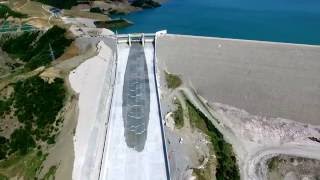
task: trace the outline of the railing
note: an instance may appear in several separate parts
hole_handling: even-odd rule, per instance
[[[118,45],[119,44],[115,43],[116,44],[115,49],[113,56],[115,62],[114,63],[115,67],[116,68],[112,69],[113,73],[111,79],[113,78],[112,84],[111,87],[111,95],[110,102],[108,110],[108,114],[107,121],[105,124],[106,132],[104,138],[104,144],[102,150],[102,154],[101,161],[99,167],[99,169],[98,180],[102,179],[101,178],[101,174],[104,157],[104,152],[107,145],[106,138],[107,140],[108,132],[109,132],[108,129],[111,116],[111,107],[114,100],[113,99],[115,83],[117,77],[118,59]]]
[[[154,57],[153,62],[154,78],[156,87],[157,101],[158,108],[159,112],[161,131],[161,133],[163,141],[163,147],[165,159],[166,171],[167,176],[167,180],[169,180],[171,179],[170,172],[170,165],[168,157],[165,135],[164,126],[163,128],[163,123],[164,119],[163,118],[161,105],[160,98],[160,94],[158,89],[159,87],[157,73],[157,65],[156,44],[157,36],[159,33],[159,35],[163,33],[165,31],[162,31],[158,33],[155,34],[154,43]]]

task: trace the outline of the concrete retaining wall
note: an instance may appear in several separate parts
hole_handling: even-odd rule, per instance
[[[280,117],[317,125],[320,125],[320,46],[299,45],[293,44],[252,41],[237,40],[216,38],[209,38],[175,35],[166,35],[157,38],[157,58],[161,68],[165,68],[170,72],[182,75],[184,81],[190,83],[198,92],[201,95],[211,102],[218,102],[231,105],[245,110],[252,114],[273,117]]]

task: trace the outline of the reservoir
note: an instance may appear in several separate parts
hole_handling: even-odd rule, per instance
[[[134,22],[134,25],[124,29],[119,29],[117,33],[149,32],[153,32],[166,29],[169,33],[229,38],[270,41],[320,45],[320,0],[167,0],[161,7],[154,9],[150,9],[116,17],[122,17]]]

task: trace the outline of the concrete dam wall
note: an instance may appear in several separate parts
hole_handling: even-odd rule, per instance
[[[252,114],[270,117],[279,117],[320,126],[320,46],[315,46],[279,43],[225,39],[197,37],[177,35],[166,35],[158,38],[157,43],[157,56],[160,67],[168,70],[169,72],[181,75],[184,81],[191,84],[199,94],[205,98],[210,102],[217,102],[227,104],[247,111]]]

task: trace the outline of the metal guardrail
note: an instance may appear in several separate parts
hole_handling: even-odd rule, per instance
[[[160,123],[161,129],[161,133],[163,141],[163,147],[165,159],[166,170],[167,176],[167,180],[171,180],[170,171],[170,165],[168,157],[167,147],[166,144],[165,133],[164,129],[163,124],[164,119],[163,118],[161,105],[160,100],[160,96],[158,88],[159,88],[158,84],[157,71],[157,61],[156,50],[156,46],[157,34],[155,34],[154,45],[154,54],[153,63],[154,77],[156,88],[157,99],[157,103],[159,111]]]
[[[116,44],[115,49],[113,56],[115,63],[114,61],[115,68],[111,70],[113,70],[114,71],[111,78],[114,78],[112,82],[111,88],[112,90],[111,95],[110,102],[108,110],[108,113],[107,122],[105,122],[106,134],[105,132],[104,141],[104,145],[103,145],[101,161],[99,165],[99,169],[98,180],[102,179],[101,178],[101,174],[104,157],[104,152],[107,145],[106,142],[107,144],[106,140],[108,135],[109,130],[108,132],[109,123],[111,118],[111,107],[114,100],[114,89],[116,81],[117,76],[118,60],[118,45],[119,44],[115,43]]]

